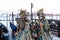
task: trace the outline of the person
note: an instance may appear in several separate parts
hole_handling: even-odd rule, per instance
[[[40,30],[38,25],[37,20],[34,20],[34,21],[30,23],[30,28],[31,32],[32,40],[37,40],[38,34],[38,30]]]
[[[29,25],[29,23],[27,19],[27,15],[26,12],[27,14],[26,10],[20,10],[20,17],[21,18],[17,19],[17,25],[18,23],[17,27],[18,25],[18,29],[22,29],[18,31],[20,31],[22,32],[19,32],[18,39],[19,40],[31,40],[30,31],[28,23]],[[28,25],[28,26],[27,27],[27,25]],[[26,37],[26,35],[27,35],[27,36]],[[27,37],[28,37],[28,38],[27,39]]]
[[[49,35],[49,24],[47,19],[45,19],[45,16],[43,12],[44,11],[43,8],[39,10],[38,9],[37,15],[39,20],[38,21],[38,22],[40,26],[40,31],[38,33],[39,35],[38,40],[51,40],[50,36]]]
[[[32,31],[30,31],[29,20],[27,20],[25,21],[25,25],[24,32],[25,40],[32,40],[30,32]]]

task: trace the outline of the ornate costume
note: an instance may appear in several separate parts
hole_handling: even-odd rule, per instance
[[[41,30],[41,33],[39,37],[38,36],[38,40],[52,40],[50,38],[49,31],[49,27],[48,22],[45,18],[44,14],[43,13],[43,9],[42,9],[38,11],[37,14],[39,21],[38,19]]]
[[[27,14],[26,10],[21,10],[20,14],[20,18],[18,20],[17,18],[18,30],[20,27],[21,31],[18,36],[18,40],[31,40],[32,39],[30,33],[29,22],[30,21],[26,19],[28,15]]]

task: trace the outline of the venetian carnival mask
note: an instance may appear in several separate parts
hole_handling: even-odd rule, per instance
[[[44,14],[42,13],[37,13],[37,16],[41,17],[40,18],[40,20],[42,20],[44,16]]]

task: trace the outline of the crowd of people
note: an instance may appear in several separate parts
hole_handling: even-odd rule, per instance
[[[20,18],[18,18],[16,19],[17,25],[17,32],[14,32],[14,30],[12,30],[12,40],[51,40],[49,32],[49,24],[47,19],[45,19],[45,16],[43,12],[44,11],[43,8],[37,11],[37,13],[38,19],[34,19],[34,22],[33,20],[29,20],[27,19],[28,15],[26,10],[20,10]],[[0,34],[2,34],[2,30],[0,28]],[[0,38],[2,40],[1,37]]]
[[[27,11],[25,10],[21,10],[20,13],[20,19],[18,20],[17,18],[17,29],[16,36],[17,34],[16,39],[17,40],[51,40],[49,33],[49,25],[48,20],[45,19],[45,16],[43,12],[43,8],[37,11],[37,13],[38,19],[36,21],[36,18],[33,22],[33,20],[29,20],[27,19],[28,15],[27,17]]]

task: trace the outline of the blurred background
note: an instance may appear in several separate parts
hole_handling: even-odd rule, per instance
[[[12,25],[17,26],[16,19],[16,18],[20,18],[19,12],[20,14],[20,9],[26,9],[27,10],[29,14],[28,15],[28,19],[31,20],[31,6],[34,7],[32,9],[32,13],[33,17],[32,18],[34,19],[38,19],[37,15],[37,11],[42,8],[44,9],[45,18],[48,19],[50,26],[51,29],[50,30],[53,35],[54,33],[54,36],[51,35],[52,39],[55,40],[60,40],[60,7],[59,3],[60,5],[60,0],[0,0],[0,26],[3,26],[2,29],[3,27],[2,31],[4,28],[4,35],[8,38],[5,40],[9,40],[7,39],[12,40],[11,37],[12,36],[11,33],[12,30],[10,26],[11,26],[12,23]],[[31,4],[32,2],[32,6]],[[10,23],[11,21],[11,24]],[[10,35],[9,36],[9,34],[10,34]]]

